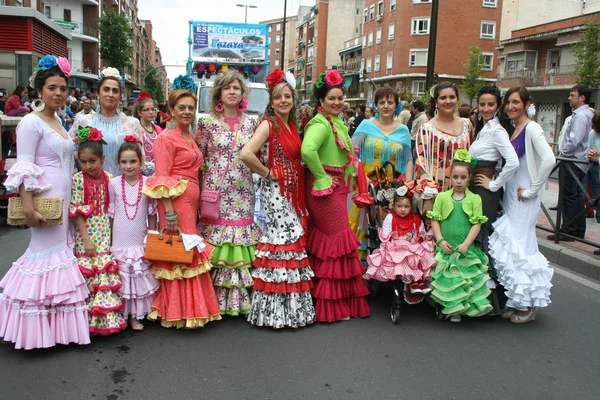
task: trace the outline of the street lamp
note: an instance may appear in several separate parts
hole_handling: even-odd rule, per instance
[[[244,7],[245,9],[245,23],[247,23],[247,9],[250,8],[257,8],[257,6],[255,5],[240,4],[236,4],[236,7]]]

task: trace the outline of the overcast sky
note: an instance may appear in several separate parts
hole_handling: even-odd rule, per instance
[[[256,9],[248,8],[248,23],[256,23],[260,21],[283,17],[284,0],[147,0],[138,0],[139,19],[148,19],[152,21],[153,29],[153,37],[160,48],[164,65],[178,65],[182,67],[167,67],[168,76],[172,80],[180,74],[185,73],[185,65],[188,55],[189,20],[244,23],[244,7],[236,7],[236,4],[257,5]],[[314,0],[287,0],[287,15],[296,15],[299,5],[315,5]]]

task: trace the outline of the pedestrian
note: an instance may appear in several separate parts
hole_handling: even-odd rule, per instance
[[[256,250],[255,268],[252,274],[254,281],[251,306],[248,321],[253,325],[277,328],[289,327],[298,328],[315,322],[315,313],[311,292],[313,275],[305,249],[308,220],[304,190],[304,171],[301,161],[301,141],[296,127],[295,80],[291,73],[284,74],[281,70],[276,69],[266,77],[270,99],[262,120],[252,137],[240,152],[240,158],[251,171],[261,176],[260,192],[262,197],[266,225]]]
[[[109,183],[109,203],[108,212],[112,222],[112,241],[111,252],[118,266],[118,270],[122,285],[117,291],[125,303],[121,313],[128,321],[131,328],[137,332],[145,329],[141,322],[151,311],[152,302],[159,287],[159,283],[150,272],[151,263],[144,259],[145,249],[145,240],[148,230],[157,230],[157,201],[142,193],[142,189],[147,181],[147,177],[141,175],[141,171],[144,161],[141,144],[136,136],[127,136],[124,143],[119,147],[118,158],[122,175],[111,179]]]
[[[579,186],[590,168],[587,159],[589,133],[592,129],[591,124],[593,113],[589,106],[591,91],[587,86],[577,85],[572,88],[569,97],[569,103],[573,110],[573,116],[569,126],[563,138],[559,157],[573,159],[573,161],[562,161],[559,170],[559,179],[563,193],[563,203],[558,205],[562,210],[563,222],[559,232],[578,238],[584,239],[586,230],[586,216],[584,212],[584,193]],[[560,235],[558,240],[573,241],[573,238]],[[555,235],[549,235],[548,240],[555,240]]]
[[[139,95],[135,102],[134,112],[133,116],[139,120],[141,128],[140,134],[142,139],[141,143],[144,149],[145,156],[144,163],[150,163],[154,164],[154,155],[153,146],[156,139],[162,130],[158,125],[154,123],[157,111],[154,105],[154,101],[149,92],[144,90]]]
[[[411,144],[411,148],[413,149],[413,153],[415,153],[415,147],[416,137],[417,133],[423,124],[429,120],[425,112],[425,104],[419,100],[415,100],[411,105],[413,111],[414,117],[412,124],[410,128]]]
[[[527,90],[522,87],[510,88],[505,95],[502,108],[513,123],[507,124],[512,145],[519,159],[519,167],[514,177],[506,182],[502,203],[505,214],[493,224],[494,231],[489,239],[489,254],[494,259],[498,282],[504,287],[507,298],[506,308],[502,314],[502,318],[510,318],[512,323],[524,323],[535,320],[538,308],[547,306],[550,302],[550,292],[553,270],[544,256],[539,252],[536,233],[537,218],[539,213],[542,193],[555,162],[553,151],[546,141],[542,127],[529,119],[527,109],[531,115],[531,98]]]
[[[308,231],[307,251],[316,279],[316,284],[312,294],[315,301],[316,320],[320,322],[331,322],[350,319],[352,317],[368,317],[370,313],[367,297],[369,293],[362,279],[363,267],[357,256],[357,250],[360,245],[349,224],[346,204],[350,185],[355,173],[353,164],[354,148],[346,127],[339,117],[344,104],[343,79],[337,70],[330,70],[320,75],[313,89],[313,95],[317,108],[317,113],[307,125],[301,151],[302,157],[309,170],[305,184],[307,208],[311,217],[311,224]]]
[[[427,215],[431,220],[432,229],[436,242],[436,266],[431,274],[431,298],[442,307],[440,312],[449,318],[451,322],[461,322],[461,315],[472,317],[482,316],[493,310],[488,297],[491,293],[485,282],[490,280],[488,273],[488,258],[482,250],[474,244],[482,224],[488,220],[482,213],[481,198],[467,189],[471,174],[470,167],[471,157],[466,149],[458,149],[455,154],[449,173],[452,187],[436,196],[433,211],[428,211]]]
[[[21,83],[15,89],[12,95],[8,99],[4,107],[4,113],[8,116],[22,116],[27,115],[30,111],[28,107],[23,104],[22,99],[24,97],[27,95],[28,90],[25,84]]]
[[[466,104],[463,104],[459,107],[458,112],[459,117],[469,119],[472,113],[472,109],[470,105]],[[472,121],[473,126],[477,125],[476,124],[476,120],[474,121]]]
[[[208,243],[215,247],[212,257],[213,270],[211,274],[219,302],[221,313],[233,316],[246,315],[250,312],[250,296],[248,290],[254,284],[249,270],[255,258],[255,250],[261,236],[261,231],[254,221],[255,195],[252,173],[240,159],[239,152],[250,139],[256,127],[256,120],[251,119],[246,113],[249,89],[246,80],[237,70],[231,69],[218,75],[211,91],[210,115],[198,119],[196,138],[205,157],[203,175],[204,184],[203,193],[218,193],[219,200],[212,202],[214,212],[210,215],[208,209],[202,209],[207,203],[201,202],[199,231]]]
[[[345,109],[343,112],[344,119],[344,123],[349,130],[351,126],[352,126],[355,118],[355,114],[354,110],[350,109]]]
[[[193,86],[188,83],[185,77],[176,78],[168,101],[171,122],[174,128],[168,127],[159,135],[154,143],[154,151],[156,167],[155,175],[146,181],[143,193],[152,198],[159,199],[159,228],[175,233],[179,229],[186,235],[190,235],[193,242],[199,242],[193,249],[193,261],[189,264],[161,261],[154,261],[152,270],[154,275],[161,283],[152,305],[152,312],[147,318],[153,320],[161,320],[161,325],[167,328],[171,327],[192,329],[202,327],[208,322],[220,320],[219,304],[208,272],[211,268],[210,258],[213,247],[197,235],[198,203],[200,199],[199,171],[203,163],[203,155],[195,142],[193,133],[190,129],[195,117],[197,100]]]
[[[423,295],[432,291],[428,286],[431,270],[435,264],[434,257],[434,245],[430,235],[426,234],[425,227],[419,214],[413,211],[413,194],[407,185],[403,184],[394,189],[394,196],[392,204],[392,212],[387,214],[378,233],[380,240],[379,248],[367,257],[368,268],[363,277],[368,280],[373,279],[384,282],[401,279],[405,286],[405,299],[413,304],[423,300]]]
[[[126,116],[133,117],[134,115],[134,111],[135,105],[134,101],[129,100],[127,104],[127,108],[125,111]]]
[[[409,109],[409,104],[406,100],[401,102],[402,106],[402,110],[399,114],[397,118],[403,125],[407,125],[408,122],[411,117],[411,113]]]
[[[365,111],[364,116],[365,119],[370,119],[374,118],[375,114],[373,107],[372,107],[368,106],[370,107],[365,107]]]
[[[60,344],[90,344],[88,314],[85,301],[89,293],[70,244],[68,212],[71,194],[71,172],[73,168],[72,150],[73,142],[55,115],[56,110],[65,102],[67,83],[71,68],[65,58],[47,55],[40,59],[30,80],[41,98],[34,103],[34,111],[23,119],[16,128],[19,153],[17,161],[9,171],[4,185],[9,193],[19,193],[25,213],[25,221],[31,232],[31,239],[25,254],[15,261],[0,283],[3,291],[0,295],[0,337],[14,344],[16,349],[48,348]],[[64,199],[62,203],[62,225],[48,225],[42,215],[32,207],[35,198]],[[47,69],[41,70],[42,65]]]
[[[99,76],[100,80],[98,84],[100,96],[99,100],[100,108],[98,112],[91,112],[86,115],[78,114],[71,128],[70,133],[73,137],[80,127],[92,127],[101,131],[105,142],[104,153],[106,156],[104,164],[104,170],[114,176],[120,174],[117,158],[118,149],[124,141],[124,137],[131,135],[138,137],[141,141],[141,130],[140,123],[136,118],[127,116],[124,113],[118,112],[119,99],[122,93],[121,78],[117,69],[111,67],[107,67],[101,71]]]
[[[356,116],[350,128],[349,129],[349,135],[352,137],[356,129],[365,118],[365,105],[363,104],[358,104],[355,109],[356,113]]]
[[[85,115],[89,114],[93,111],[92,106],[92,100],[86,97],[82,97],[81,104],[82,104],[82,108],[80,112],[75,115],[79,115],[77,114]]]
[[[598,157],[600,153],[600,111],[596,111],[592,120],[592,129],[589,134],[588,141],[588,149],[587,158],[590,163],[590,168],[587,175],[592,191],[593,198],[595,199],[596,216],[596,221],[600,224],[600,208],[599,204],[600,194],[600,170],[598,162]],[[600,250],[595,250],[594,255],[600,255]]]
[[[3,113],[5,112],[5,106],[8,99],[8,93],[6,89],[4,88],[0,88],[0,112]]]
[[[87,300],[90,334],[107,335],[118,332],[126,328],[126,323],[121,313],[123,302],[117,290],[122,286],[117,265],[111,251],[111,226],[108,212],[109,200],[108,184],[112,176],[103,169],[104,158],[102,133],[98,129],[85,127],[78,130],[75,141],[79,142],[78,157],[82,170],[72,177],[72,194],[69,215],[76,227],[74,251],[81,271],[85,278],[90,294]]]

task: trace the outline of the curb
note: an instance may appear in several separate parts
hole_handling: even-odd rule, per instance
[[[539,250],[548,260],[548,261],[556,264],[563,268],[568,269],[593,279],[600,280],[600,260],[592,255],[587,254],[578,250],[572,249],[545,239],[538,236],[538,244]]]

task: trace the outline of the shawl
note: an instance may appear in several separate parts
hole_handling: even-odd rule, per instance
[[[411,149],[410,134],[407,127],[403,125],[386,136],[375,123],[370,120],[363,120],[356,130],[352,138],[353,142],[357,145],[359,150],[358,157],[360,161],[370,164],[374,162],[377,149],[379,146],[379,159],[381,164],[387,161],[392,162],[398,172],[405,174],[406,170],[406,165],[412,156]]]

